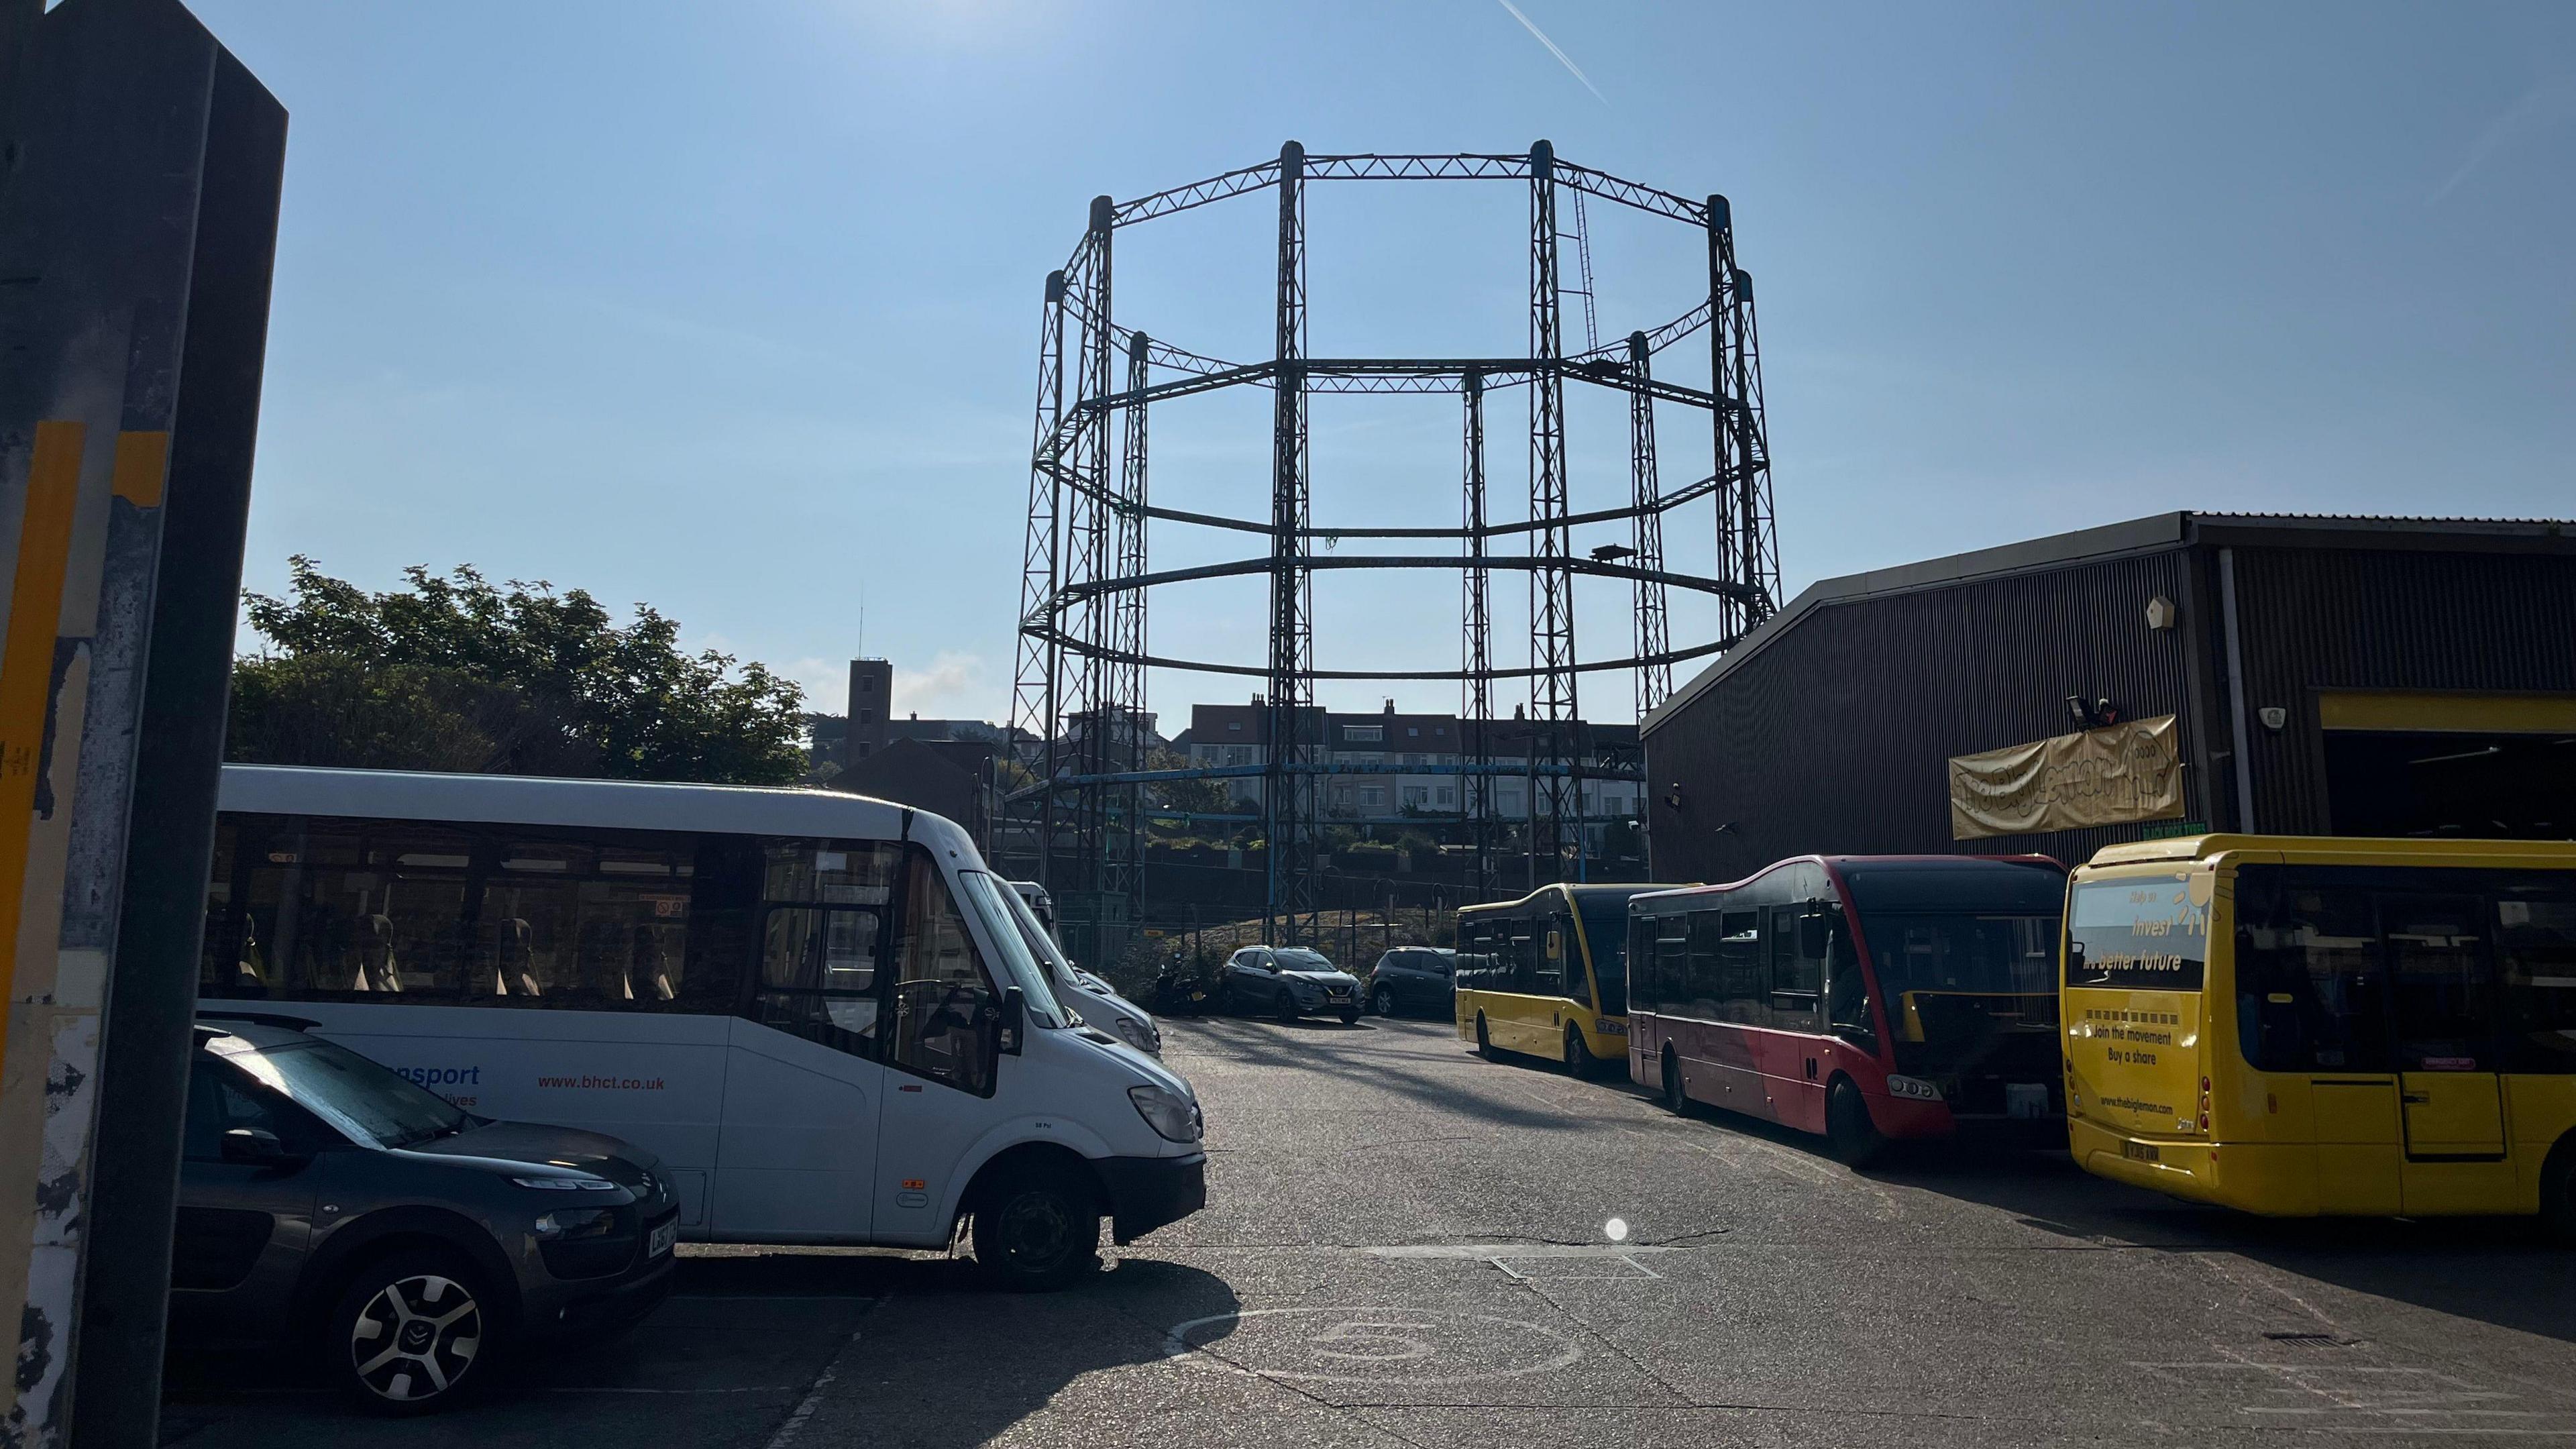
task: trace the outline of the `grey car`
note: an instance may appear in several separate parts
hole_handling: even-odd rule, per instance
[[[1402,1011],[1427,1012],[1446,1018],[1454,1014],[1454,950],[1431,947],[1396,947],[1383,952],[1370,972],[1366,998],[1372,1010],[1382,1016],[1393,1016]]]
[[[1355,1023],[1361,1011],[1357,980],[1319,953],[1308,948],[1253,946],[1239,949],[1230,956],[1221,975],[1218,994],[1220,1009],[1265,1013],[1290,1022],[1307,1013],[1332,1013],[1346,1023]]]
[[[445,1407],[484,1385],[497,1365],[553,1339],[620,1328],[654,1309],[670,1289],[678,1222],[677,1199],[653,1156],[604,1134],[479,1118],[341,1045],[307,1034],[293,1017],[202,1017],[198,1025],[185,1120],[171,1300],[174,1339],[315,1344],[329,1375],[364,1406],[399,1415]]]

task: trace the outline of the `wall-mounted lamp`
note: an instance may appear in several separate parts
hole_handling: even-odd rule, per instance
[[[1679,782],[1673,782],[1667,789],[1662,798],[1666,807],[1678,812],[1684,807],[1685,799],[1683,789]]]
[[[2288,718],[2288,712],[2286,708],[2278,706],[2267,706],[2257,709],[2258,717],[2263,726],[2269,731],[2277,733],[2285,729]]]
[[[2071,719],[2082,729],[2099,728],[2118,723],[2122,712],[2106,697],[2089,701],[2080,695],[2068,695],[2065,700]]]
[[[2168,596],[2158,595],[2150,599],[2146,607],[2147,626],[2153,631],[2163,631],[2172,629],[2178,621],[2178,606]]]

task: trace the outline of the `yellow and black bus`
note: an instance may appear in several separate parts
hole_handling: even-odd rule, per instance
[[[1657,884],[1568,885],[1554,883],[1518,901],[1465,907],[1458,914],[1454,995],[1459,1034],[1489,1058],[1507,1052],[1558,1059],[1575,1075],[1587,1075],[1603,1062],[1625,1062],[1627,1055],[1626,909],[1631,896],[1674,888]]]
[[[2181,1196],[2273,1215],[2544,1214],[2561,1233],[2576,1233],[2576,842],[2211,836],[2107,847],[2069,881],[2062,1009],[2071,1150],[2088,1171]]]

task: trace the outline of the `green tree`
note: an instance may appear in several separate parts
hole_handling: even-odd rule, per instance
[[[678,648],[679,623],[642,604],[622,627],[586,590],[556,591],[546,582],[495,584],[463,565],[444,578],[412,566],[404,589],[374,594],[326,574],[302,555],[294,557],[288,597],[244,594],[247,616],[271,651],[236,661],[226,752],[233,761],[761,784],[793,783],[805,773],[801,690],[759,665],[709,650],[692,656]]]

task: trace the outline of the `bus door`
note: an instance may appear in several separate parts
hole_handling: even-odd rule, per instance
[[[2506,1151],[2496,1023],[2497,989],[2480,898],[2468,895],[2390,891],[2379,895],[2380,929],[2389,969],[2405,1150],[2401,1192],[2407,1212],[2503,1210],[2510,1205],[2514,1182]]]

